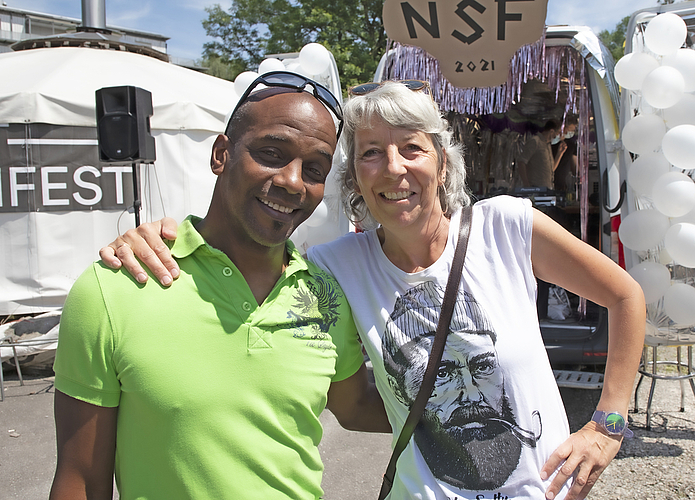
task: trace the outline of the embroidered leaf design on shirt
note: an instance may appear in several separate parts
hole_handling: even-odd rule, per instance
[[[338,322],[338,310],[342,293],[334,280],[324,274],[317,274],[314,279],[306,281],[308,289],[299,288],[294,295],[295,302],[293,310],[288,312],[288,316],[294,316],[297,320],[297,326],[312,324],[318,327],[321,332],[326,333]]]

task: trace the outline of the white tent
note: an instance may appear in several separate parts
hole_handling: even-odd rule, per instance
[[[0,90],[0,315],[37,313],[60,309],[74,280],[97,256],[98,249],[134,224],[134,216],[126,211],[133,204],[132,165],[99,164],[94,92],[101,88],[127,85],[143,88],[152,94],[154,113],[150,120],[152,134],[156,142],[156,163],[140,166],[142,221],[155,220],[167,215],[181,221],[187,214],[206,215],[215,180],[208,166],[213,139],[224,129],[226,118],[239,100],[233,83],[134,53],[89,48],[61,47],[35,49],[0,54],[0,70],[4,78]],[[304,251],[310,245],[329,241],[349,230],[349,223],[341,210],[334,168],[325,188],[324,205],[292,238]],[[337,67],[331,55],[331,64],[322,74],[310,76],[328,87],[340,99],[341,93]],[[278,55],[289,70],[303,72],[297,54]],[[340,150],[334,155],[334,164],[343,160]]]
[[[140,87],[152,93],[154,113],[151,119],[152,134],[155,138],[157,159],[154,165],[139,167],[143,207],[142,220],[158,219],[165,214],[180,220],[189,213],[205,216],[216,177],[209,170],[210,149],[215,136],[223,130],[225,118],[238,100],[232,83],[138,54],[98,49],[61,47],[36,49],[0,54],[0,69],[4,77],[0,89],[0,315],[36,313],[60,308],[74,280],[97,255],[98,248],[134,224],[134,216],[125,212],[133,197],[131,166],[99,165],[96,135],[95,93],[99,88],[126,85]]]

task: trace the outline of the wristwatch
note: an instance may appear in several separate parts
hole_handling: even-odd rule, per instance
[[[626,420],[619,412],[606,412],[597,410],[594,413],[591,420],[599,424],[609,435],[616,436],[623,436],[628,439],[632,438],[634,434],[628,427]]]

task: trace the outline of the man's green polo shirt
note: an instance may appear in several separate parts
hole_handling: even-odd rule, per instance
[[[200,219],[190,217],[181,226],[172,250],[182,273],[171,288],[162,288],[155,278],[140,286],[125,273],[94,264],[77,280],[67,299],[61,321],[59,343],[55,365],[57,390],[98,406],[119,407],[117,436],[116,473],[121,500],[146,498],[171,499],[315,499],[321,496],[322,466],[317,446],[323,432],[318,418],[325,406],[329,384],[355,374],[363,359],[347,300],[334,279],[307,260],[288,242],[291,262],[264,303],[259,306],[243,276],[225,254],[207,245],[193,225]]]

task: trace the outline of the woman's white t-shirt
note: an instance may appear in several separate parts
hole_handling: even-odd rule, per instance
[[[531,264],[532,210],[529,200],[500,196],[474,204],[471,234],[457,302],[435,387],[420,424],[399,460],[390,499],[472,499],[543,499],[550,480],[540,481],[540,470],[551,454],[570,434],[565,411],[541,338],[535,305],[536,283]],[[383,398],[396,441],[419,387],[428,358],[459,231],[460,211],[452,216],[446,249],[438,260],[422,272],[406,273],[391,263],[382,250],[376,231],[351,233],[335,241],[310,248],[307,257],[336,277],[349,301],[360,336],[373,365],[376,384]]]

